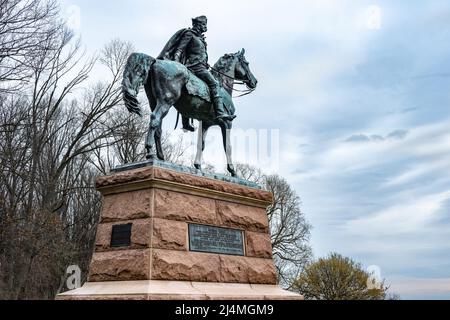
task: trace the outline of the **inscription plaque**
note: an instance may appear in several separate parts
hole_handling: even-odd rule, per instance
[[[243,231],[234,229],[203,225],[193,224],[189,224],[189,251],[205,252],[225,254],[236,255],[244,255],[243,235]]]
[[[132,223],[127,223],[129,224],[113,225],[112,228],[110,246],[113,247],[130,246],[131,242],[131,233]]]

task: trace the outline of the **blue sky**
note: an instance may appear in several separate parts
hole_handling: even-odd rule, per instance
[[[209,20],[207,38],[211,63],[225,52],[235,52],[244,47],[251,69],[259,81],[257,91],[236,102],[237,117],[234,124],[236,128],[277,129],[280,137],[278,171],[293,185],[303,201],[303,210],[314,227],[311,240],[316,257],[335,251],[352,257],[366,266],[377,265],[393,290],[405,298],[450,298],[450,86],[450,3],[446,1],[282,1],[159,1],[138,0],[98,2],[64,0],[63,9],[78,8],[80,20],[78,31],[89,54],[100,50],[103,44],[114,38],[132,41],[137,51],[156,56],[170,36],[178,29],[189,26],[191,17],[206,14]],[[174,115],[172,111],[164,128],[171,131]]]

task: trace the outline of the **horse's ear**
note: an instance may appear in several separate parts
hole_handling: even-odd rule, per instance
[[[245,50],[243,47],[242,50],[240,52],[241,55],[244,55],[245,54]]]

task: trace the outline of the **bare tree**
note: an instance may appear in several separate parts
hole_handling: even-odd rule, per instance
[[[243,178],[243,179],[251,181],[261,185],[264,184],[266,176],[261,169],[258,168],[247,164],[238,163],[237,165],[236,163],[236,169],[239,177]]]
[[[165,158],[166,161],[182,165],[190,166],[191,164],[187,154],[188,146],[185,144],[184,135],[178,135],[175,141],[171,140],[171,135],[167,132],[163,132],[161,140],[162,147],[164,152]]]
[[[301,202],[299,197],[285,179],[277,175],[265,175],[260,169],[244,164],[237,164],[236,169],[239,176],[262,185],[265,189],[273,194],[274,199],[272,205],[267,208],[267,212],[270,228],[273,255],[277,271],[280,284],[287,289],[291,289],[294,282],[311,258],[312,252],[309,242],[311,225],[306,220],[301,208]]]
[[[39,55],[41,50],[48,48],[44,47],[52,42],[42,40],[52,38],[57,35],[62,27],[62,23],[58,21],[59,9],[56,0],[0,0],[0,91],[17,89],[19,85],[26,81],[30,74],[29,65],[34,56]]]
[[[83,64],[79,45],[68,30],[62,28],[43,42],[39,53],[33,56],[28,66],[31,77],[30,84],[22,92],[4,93],[1,99],[0,128],[0,164],[2,168],[0,178],[0,229],[0,295],[4,298],[53,298],[60,285],[61,275],[69,264],[80,264],[86,272],[90,258],[99,210],[99,196],[93,187],[93,177],[99,172],[91,165],[90,154],[111,145],[115,124],[110,121],[113,108],[121,102],[120,89],[120,80],[123,66],[131,46],[117,41],[106,47],[100,60],[110,71],[110,80],[86,87],[86,80],[95,62],[95,58]],[[73,94],[83,83],[83,94]],[[108,51],[113,47],[118,50]]]
[[[112,147],[115,150],[114,155],[117,159],[119,163],[123,164],[141,161],[145,159],[145,148],[143,142],[148,124],[144,123],[143,118],[139,118],[127,112],[118,112],[112,120],[113,124],[115,128],[114,133],[114,143]],[[113,156],[110,152],[108,155]]]
[[[265,189],[271,192],[274,196],[274,202],[267,210],[270,225],[273,254],[281,285],[290,290],[293,283],[310,259],[312,255],[312,251],[309,242],[311,225],[307,222],[303,213],[300,208],[301,204],[299,197],[287,182],[286,180],[278,175],[270,175],[265,178]]]

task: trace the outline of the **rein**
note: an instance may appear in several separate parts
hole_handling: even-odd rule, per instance
[[[217,69],[210,66],[209,67],[210,69],[215,72],[232,80],[233,80],[233,85],[231,85],[231,88],[226,82],[222,83],[224,84],[230,89],[237,92],[243,92],[243,93],[239,95],[234,97],[235,98],[241,97],[251,93],[256,89],[254,88],[252,89],[248,87],[248,80],[238,80],[222,72]],[[244,90],[234,89],[233,86],[234,84],[245,85],[246,85],[248,89]]]
[[[247,87],[249,89],[244,90],[234,89],[232,85],[231,87],[225,82],[223,83],[230,89],[237,92],[241,92],[243,93],[239,95],[232,98],[238,98],[246,95],[251,93],[256,89],[251,89]],[[244,81],[244,83],[235,82],[232,84],[243,84],[247,85]]]

